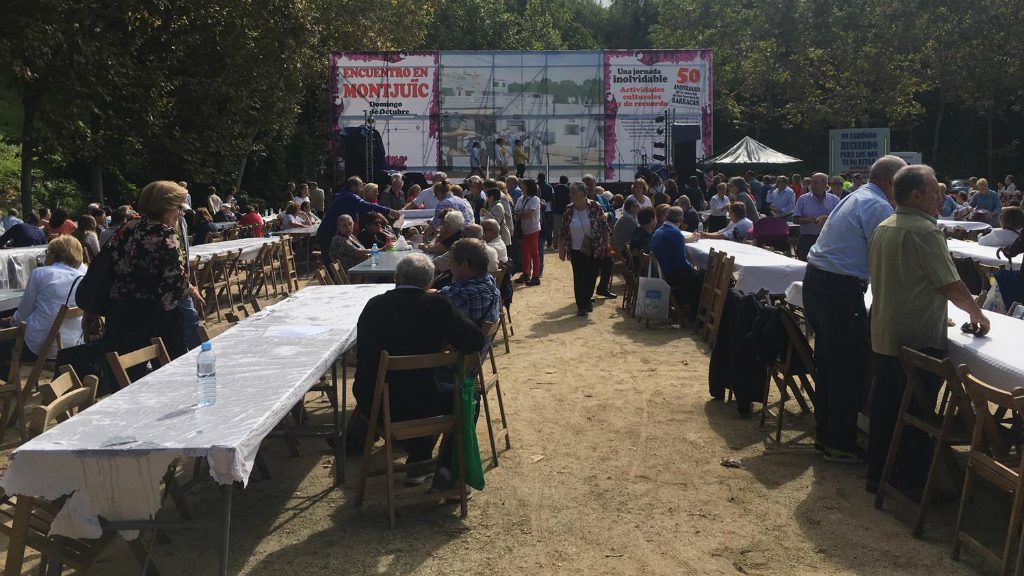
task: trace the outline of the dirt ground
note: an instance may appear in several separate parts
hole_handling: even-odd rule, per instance
[[[363,509],[352,506],[358,460],[349,460],[345,488],[333,491],[329,452],[322,440],[302,440],[300,457],[290,457],[281,441],[268,440],[263,447],[273,478],[252,481],[245,491],[235,491],[230,573],[252,575],[379,574],[404,575],[490,574],[839,575],[973,575],[982,562],[967,552],[963,563],[950,560],[954,504],[937,506],[920,541],[910,537],[909,510],[893,503],[876,512],[860,466],[828,464],[808,451],[779,453],[765,450],[757,420],[738,420],[734,405],[710,401],[707,391],[708,351],[691,332],[668,327],[644,327],[621,312],[618,300],[599,300],[589,319],[575,317],[569,267],[549,252],[542,286],[517,289],[513,308],[515,333],[508,356],[499,345],[498,361],[509,416],[513,449],[500,453],[500,465],[486,472],[486,489],[474,495],[464,521],[455,505],[424,505],[401,511],[395,531],[388,531],[381,479],[371,483]],[[172,541],[155,545],[152,555],[162,574],[215,574],[217,563],[217,531],[213,528],[169,534]],[[218,502],[216,490],[210,484],[189,492],[192,511],[201,518],[216,519]],[[122,547],[92,569],[95,574],[139,573]],[[742,468],[725,468],[719,463],[725,457],[742,459]],[[326,401],[310,396],[309,409],[323,412]],[[487,453],[486,430],[480,421],[480,445]]]

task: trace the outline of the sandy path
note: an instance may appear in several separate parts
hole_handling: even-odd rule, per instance
[[[456,507],[424,506],[403,511],[394,532],[388,531],[381,484],[371,484],[365,509],[355,510],[349,501],[357,468],[350,462],[346,490],[331,492],[327,451],[321,441],[303,441],[301,458],[290,458],[279,441],[267,441],[266,453],[274,478],[255,482],[235,499],[232,571],[242,574],[659,574],[670,575],[753,574],[973,574],[972,565],[949,560],[953,506],[938,507],[922,541],[911,539],[906,513],[876,512],[864,487],[860,468],[827,464],[810,454],[765,454],[756,421],[738,421],[733,405],[709,402],[706,390],[707,354],[689,333],[672,328],[646,328],[622,316],[615,301],[599,301],[589,319],[576,318],[568,267],[549,252],[543,286],[517,290],[511,355],[498,354],[511,427],[513,450],[501,454],[500,466],[486,473],[487,489],[472,498],[468,520],[459,520]],[[158,546],[153,555],[164,574],[212,574],[217,564],[213,530],[174,534],[172,544]],[[211,488],[190,495],[199,516],[214,518],[217,500]],[[726,469],[718,463],[725,456],[743,458],[746,469]],[[481,447],[487,450],[486,433],[481,422]],[[95,573],[118,574],[111,564]]]

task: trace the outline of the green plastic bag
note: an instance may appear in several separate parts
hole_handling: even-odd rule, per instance
[[[465,480],[467,485],[477,490],[483,490],[485,484],[483,467],[479,449],[474,416],[475,410],[475,404],[476,378],[465,375],[464,368],[465,362],[460,362],[460,376],[461,386],[459,390],[461,406],[461,429],[457,432],[462,435],[462,446],[466,467]],[[457,475],[459,470],[459,461],[457,451],[453,449],[450,466],[453,480]]]

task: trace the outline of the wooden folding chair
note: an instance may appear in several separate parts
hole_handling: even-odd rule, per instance
[[[946,460],[955,481],[959,481],[957,465],[952,460],[951,447],[970,445],[970,437],[975,421],[974,412],[968,395],[952,362],[948,359],[940,360],[904,346],[899,357],[906,377],[906,383],[895,427],[874,504],[876,509],[881,509],[886,498],[890,496],[912,507],[917,508],[913,532],[914,538],[919,538],[922,533],[934,486],[935,473],[940,460]],[[898,490],[892,481],[892,477],[904,429],[908,426],[916,428],[927,434],[934,444],[934,450],[920,502],[915,502]],[[930,374],[940,380],[943,390],[940,412],[936,412],[936,405],[929,400],[927,391],[921,377],[922,373]],[[910,413],[911,402],[917,405],[919,414]]]
[[[955,538],[952,553],[953,559],[959,559],[962,546],[966,544],[980,554],[987,560],[1000,566],[1000,574],[1005,576],[1011,573],[1015,562],[1014,548],[1021,530],[1022,513],[1024,509],[1024,462],[1019,449],[1011,453],[1011,448],[1018,440],[1006,440],[1012,432],[1005,422],[1000,422],[997,414],[1010,412],[1013,416],[1013,424],[1019,426],[1022,422],[1018,406],[1010,392],[991,386],[977,379],[966,365],[961,364],[956,371],[965,386],[974,410],[975,418],[962,493],[955,526]],[[964,529],[964,520],[975,480],[979,477],[985,479],[999,490],[1011,496],[1010,519],[1001,554],[994,553]]]
[[[510,309],[502,303],[499,310],[499,324],[501,328],[503,336],[503,342],[506,354],[510,354],[510,335],[514,335],[514,331],[512,327]],[[500,265],[497,271],[493,276],[496,286],[500,288],[508,271],[507,265]]]
[[[84,313],[80,308],[62,305],[55,317],[50,329],[37,354],[37,359],[34,363],[22,392],[21,405],[25,406],[29,394],[38,388],[40,379],[44,370],[51,369],[51,374],[56,376],[56,367],[53,360],[47,359],[52,351],[58,351],[64,347],[61,338],[61,327],[66,320],[83,317]]]
[[[487,352],[490,362],[491,369],[490,374],[485,374],[482,357],[475,367],[477,371],[477,391],[481,396],[491,450],[493,466],[498,467],[498,454],[496,446],[496,439],[504,439],[506,451],[511,449],[511,445],[499,374],[494,355],[493,347],[499,324],[495,322],[485,322],[480,326],[485,335],[485,339],[488,343]],[[488,397],[493,389],[498,403],[501,427],[496,433],[494,429],[494,422],[491,415]]]
[[[296,268],[294,255],[291,242],[292,236],[284,233],[280,238],[278,255],[281,263],[281,269],[284,279],[284,283],[287,287],[288,291],[298,291],[299,287],[298,274]]]
[[[25,324],[14,327],[0,330],[0,341],[14,341],[11,352],[10,365],[9,371],[4,380],[0,382],[0,443],[4,441],[5,434],[12,417],[16,418],[19,434],[22,441],[26,439],[24,420],[23,390],[21,380],[21,368],[20,359],[24,345]]]
[[[706,321],[707,312],[712,300],[714,287],[716,286],[719,278],[718,274],[721,268],[721,263],[725,256],[725,253],[711,248],[708,255],[702,287],[698,302],[697,314],[694,329],[699,330],[703,327]]]
[[[344,268],[337,259],[332,259],[330,263],[326,267],[328,272],[333,278],[335,285],[346,285],[351,284],[350,280]]]
[[[386,350],[381,352],[362,461],[360,477],[354,502],[360,508],[364,499],[367,477],[372,476],[387,475],[386,494],[390,528],[395,526],[396,506],[420,502],[435,502],[441,499],[459,497],[461,516],[465,517],[468,513],[464,455],[462,435],[459,431],[462,415],[458,383],[453,397],[453,409],[451,414],[395,422],[391,421],[389,385],[387,381],[389,372],[455,367],[459,364],[459,355],[450,349],[438,353],[406,356],[390,356]],[[453,479],[454,487],[444,492],[395,495],[395,473],[407,469],[407,464],[396,465],[393,460],[393,443],[417,438],[432,437],[440,434],[451,435],[458,461],[458,474]],[[384,443],[383,450],[386,461],[384,470],[371,472],[369,466],[374,439],[382,436]],[[438,463],[436,459],[416,464],[426,466]],[[472,365],[468,357],[463,365]]]
[[[107,361],[120,388],[125,388],[133,382],[126,371],[132,368],[151,362],[153,370],[167,364],[171,361],[161,338],[152,338],[150,345],[122,355],[115,351],[106,353]]]
[[[735,258],[724,254],[717,276],[717,280],[712,290],[704,327],[704,338],[712,349],[715,345],[720,328],[721,318],[729,290],[732,284]]]
[[[40,386],[40,391],[43,404],[34,407],[30,413],[28,429],[30,437],[38,436],[50,428],[52,424],[66,420],[78,412],[92,405],[95,401],[98,388],[98,378],[93,375],[86,376],[84,380],[80,380],[73,368],[69,366],[61,366],[62,373],[47,384]]]
[[[810,413],[814,397],[813,383],[816,379],[813,351],[805,336],[799,329],[798,321],[790,310],[782,306],[777,306],[780,321],[787,336],[788,342],[781,360],[774,363],[770,370],[770,379],[766,381],[762,406],[760,426],[764,429],[768,416],[776,419],[776,427],[774,437],[768,432],[765,437],[765,446],[782,447],[781,437],[787,401],[792,397],[799,404],[802,415]],[[811,447],[799,442],[810,435],[805,432],[791,442],[787,442],[787,447]],[[773,406],[768,402],[773,381],[779,393],[779,401]]]
[[[326,267],[322,264],[317,264],[313,272],[316,276],[317,281],[319,281],[321,286],[334,286],[334,280],[328,272]]]

